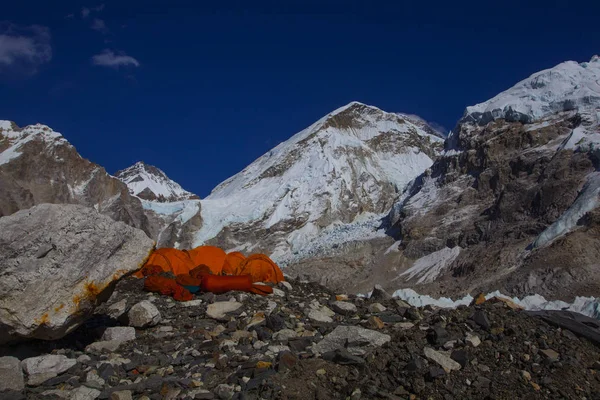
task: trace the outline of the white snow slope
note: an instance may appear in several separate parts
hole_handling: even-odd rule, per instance
[[[166,174],[161,170],[155,167],[147,165],[143,162],[138,162],[132,166],[118,172],[114,175],[128,186],[130,193],[137,196],[145,190],[148,189],[158,198],[164,199],[161,201],[178,201],[193,198],[198,198],[194,194],[183,189],[179,184],[168,178]]]
[[[543,118],[557,112],[579,109],[588,109],[600,112],[600,56],[594,56],[590,62],[579,63],[572,61],[564,62],[554,67],[536,73],[507,90],[487,101],[467,108],[463,120],[472,120],[485,123],[493,119],[501,118],[514,119],[524,122],[532,122]]]
[[[195,245],[199,245],[214,237],[226,226],[259,222],[265,228],[270,228],[279,223],[299,218],[303,219],[302,227],[288,236],[287,241],[272,256],[280,262],[285,253],[298,248],[315,238],[328,226],[336,223],[340,215],[351,215],[351,220],[341,221],[348,224],[364,212],[382,213],[388,210],[365,209],[365,204],[376,205],[382,202],[382,184],[389,183],[395,186],[397,192],[401,193],[410,181],[432,165],[433,161],[429,156],[410,143],[404,144],[398,150],[398,143],[416,137],[428,146],[443,142],[442,138],[422,121],[410,116],[383,112],[377,108],[354,102],[331,113],[276,147],[255,161],[242,171],[219,185],[202,203],[203,226],[196,236]],[[341,114],[345,118],[351,117],[353,123],[347,126],[331,118]],[[378,140],[395,142],[389,147],[373,144]],[[334,221],[322,222],[325,214]]]
[[[20,156],[22,154],[19,150],[24,144],[35,139],[41,139],[50,146],[54,146],[59,144],[64,145],[68,145],[68,143],[60,133],[54,131],[46,125],[38,124],[27,126],[21,129],[17,127],[10,121],[0,120],[0,149],[4,146],[2,142],[6,140],[8,145],[5,149],[0,151],[0,165],[3,165]]]

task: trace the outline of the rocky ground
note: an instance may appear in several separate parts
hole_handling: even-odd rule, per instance
[[[0,399],[170,399],[451,399],[600,399],[600,348],[568,330],[558,328],[500,301],[492,301],[453,310],[411,307],[376,290],[371,300],[337,294],[317,285],[292,281],[278,285],[269,297],[234,292],[223,295],[203,294],[191,302],[179,303],[170,298],[144,292],[142,280],[127,278],[120,281],[110,300],[97,311],[95,317],[65,338],[51,342],[37,341],[10,345],[0,350]]]

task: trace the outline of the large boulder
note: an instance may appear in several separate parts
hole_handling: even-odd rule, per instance
[[[155,244],[144,232],[100,214],[92,208],[76,205],[42,204],[0,219],[0,344],[20,338],[57,339],[72,331],[90,316],[98,304],[107,299],[119,278],[141,267]]]

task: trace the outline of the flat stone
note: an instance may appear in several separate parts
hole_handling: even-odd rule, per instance
[[[23,390],[25,386],[23,372],[20,360],[14,357],[0,357],[0,392],[10,390],[19,391]]]
[[[226,321],[230,319],[225,314],[237,311],[243,305],[235,301],[222,301],[220,302],[216,302],[212,304],[208,305],[206,313],[208,317],[221,321]]]
[[[454,370],[460,370],[462,366],[451,358],[429,347],[425,347],[424,350],[425,357],[437,363],[448,373]]]
[[[277,288],[273,288],[273,295],[279,297],[285,297],[285,292],[282,290]]]
[[[473,347],[477,347],[481,344],[481,340],[480,339],[477,335],[473,335],[468,333],[465,338],[465,343]]]
[[[111,400],[132,400],[132,392],[129,390],[125,390],[121,391],[116,391],[111,394],[110,399]]]
[[[348,302],[342,301],[336,301],[330,304],[333,310],[337,313],[344,315],[352,315],[358,312],[357,307],[353,304]]]
[[[371,313],[379,313],[383,312],[388,309],[380,303],[373,303],[369,305],[368,310]]]
[[[395,324],[394,323],[394,328],[402,330],[407,330],[412,328],[416,325],[414,323],[408,322],[400,322]]]
[[[127,299],[123,299],[118,302],[108,306],[107,311],[107,315],[114,319],[118,319],[126,312],[127,308]]]
[[[63,355],[44,355],[42,356],[34,357],[23,360],[21,365],[25,372],[29,375],[52,373],[57,375],[66,371],[78,363],[75,359],[71,359]]]
[[[391,340],[390,336],[386,334],[356,326],[337,326],[333,331],[325,336],[322,341],[312,347],[313,352],[324,353],[338,349],[346,348],[350,354],[357,355],[363,355],[367,349],[372,349],[383,345]]]
[[[108,327],[104,332],[101,340],[106,341],[119,341],[124,342],[136,339],[136,332],[134,327]]]
[[[109,341],[101,341],[95,342],[89,345],[84,349],[88,353],[116,352],[120,345],[124,342],[116,340],[111,340]]]
[[[367,323],[371,329],[382,329],[386,326],[385,325],[381,319],[376,316],[372,316],[368,318]]]
[[[220,384],[215,388],[214,392],[220,400],[231,400],[233,397],[235,393],[235,387],[234,385],[224,384]]]
[[[284,371],[292,369],[298,362],[298,358],[289,351],[283,351],[278,354],[277,359],[278,363],[277,364],[277,371]]]
[[[332,318],[325,313],[319,310],[310,310],[308,314],[308,318],[313,321],[318,322],[325,323],[329,323],[333,322]]]
[[[542,353],[546,359],[550,360],[548,361],[554,362],[558,361],[559,357],[559,353],[551,349],[548,349],[544,350],[540,350],[540,353]]]
[[[134,327],[141,328],[149,327],[157,325],[161,320],[161,315],[158,309],[148,300],[144,300],[134,305],[128,312],[129,325]]]
[[[273,339],[276,340],[283,341],[287,341],[290,339],[297,337],[297,333],[293,330],[289,329],[283,329],[273,334]]]
[[[100,395],[102,391],[95,389],[84,386],[80,386],[79,388],[75,389],[71,392],[70,399],[73,400],[96,400]]]
[[[292,291],[293,289],[292,285],[289,282],[285,281],[281,281],[283,282],[279,282],[279,286],[280,285],[284,287],[289,291]]]
[[[51,372],[47,372],[49,373],[44,373],[32,374],[28,376],[27,382],[27,386],[38,386],[51,379],[57,376],[58,374]]]
[[[192,300],[184,302],[180,302],[180,305],[184,307],[196,307],[200,306],[203,302],[202,299],[194,299],[196,300]]]

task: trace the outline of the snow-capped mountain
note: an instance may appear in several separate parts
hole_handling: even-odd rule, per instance
[[[140,200],[130,195],[125,185],[110,175],[101,167],[81,157],[76,150],[61,134],[42,124],[37,124],[20,128],[15,123],[8,121],[0,121],[0,216],[9,215],[19,210],[28,208],[41,203],[68,203],[86,205],[92,207],[116,220],[121,221],[142,229],[152,236],[152,231],[142,208]]]
[[[504,119],[511,122],[518,121],[525,123],[529,123],[559,112],[577,110],[581,111],[585,110],[596,111],[595,117],[598,118],[600,105],[600,56],[595,56],[588,62],[579,63],[572,61],[564,62],[552,68],[535,73],[519,83],[489,100],[466,109],[463,121],[473,121],[483,125],[495,119]]]
[[[450,294],[501,289],[515,295],[540,294],[572,301],[573,295],[593,295],[600,290],[600,246],[600,69],[600,58],[596,56],[586,63],[566,62],[535,74],[486,102],[467,108],[463,117],[445,143],[446,150],[429,170],[413,183],[409,194],[395,205],[388,220],[394,222],[389,229],[398,240],[395,277],[387,276],[391,287],[419,287],[421,291],[439,294]]]
[[[296,253],[318,245],[318,237],[340,242],[352,239],[354,229],[347,229],[347,225],[353,225],[364,234],[365,223],[371,235],[375,230],[373,224],[377,224],[377,216],[387,212],[409,183],[431,165],[442,147],[443,136],[422,120],[410,115],[387,113],[375,107],[353,102],[332,112],[262,156],[239,173],[220,184],[202,203],[203,227],[196,233],[194,244],[213,243],[225,248],[249,251],[265,251],[284,265]]]
[[[177,183],[172,180],[160,169],[140,161],[133,165],[125,169],[118,171],[115,176],[127,185],[131,194],[145,200],[161,202],[170,202],[194,199],[199,199],[198,196],[185,190]]]

